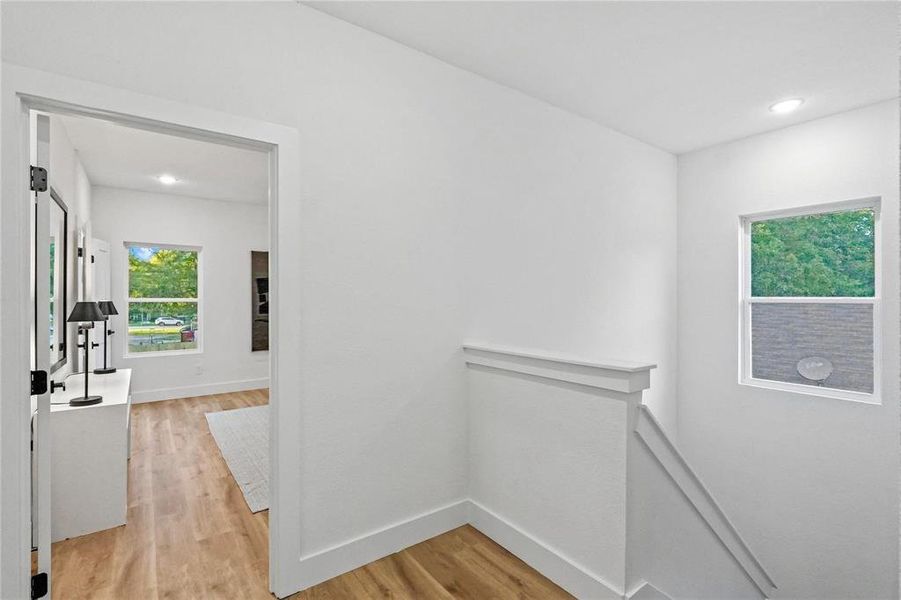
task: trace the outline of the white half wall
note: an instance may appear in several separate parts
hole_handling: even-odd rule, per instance
[[[576,564],[614,590],[624,590],[626,526],[626,401],[604,397],[612,393],[566,383],[541,380],[483,367],[469,367],[470,499]]]
[[[895,100],[679,157],[679,444],[751,546],[768,565],[779,588],[776,598],[898,598],[899,351],[898,106]],[[870,196],[882,197],[883,354],[882,405],[873,405],[738,385],[739,279],[739,215]]]
[[[627,447],[630,423],[629,411],[637,409],[654,365],[631,363],[602,364],[537,352],[469,343],[464,346],[469,392],[469,495],[474,506],[472,523],[577,597],[623,597],[626,584],[627,506]]]
[[[604,362],[471,342],[463,345],[469,381],[470,519],[475,526],[578,598],[628,598],[649,581],[673,598],[770,598],[775,585],[767,571],[645,404],[641,394],[648,386],[652,365]]]
[[[110,347],[113,366],[133,369],[132,391],[135,402],[150,401],[268,387],[269,351],[251,352],[251,250],[268,250],[268,205],[253,203],[218,201],[103,187],[94,187],[93,233],[95,237],[109,242],[112,298],[120,314],[113,317],[110,326],[115,332]],[[201,304],[200,325],[202,353],[164,356],[149,354],[126,358],[127,322],[127,242],[201,246]]]

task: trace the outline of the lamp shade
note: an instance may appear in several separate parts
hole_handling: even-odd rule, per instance
[[[101,312],[106,316],[113,315],[117,315],[118,312],[114,305],[112,301],[101,301],[97,303]]]
[[[74,307],[67,320],[69,322],[89,322],[104,321],[105,317],[100,308],[97,302],[77,302]]]

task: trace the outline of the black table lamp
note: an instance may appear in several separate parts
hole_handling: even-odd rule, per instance
[[[108,330],[109,315],[117,315],[118,313],[112,301],[101,301],[97,303],[101,312],[104,316],[104,362],[103,367],[94,369],[94,374],[108,374],[116,372],[116,368],[107,365],[108,353],[109,336],[116,332],[112,330]]]
[[[78,344],[78,348],[84,348],[84,363],[85,389],[83,397],[71,399],[69,403],[72,406],[85,406],[100,403],[103,397],[98,395],[93,396],[89,395],[88,382],[90,372],[89,367],[89,353],[91,348],[99,346],[98,344],[90,342],[90,327],[78,327],[84,331],[84,340],[83,344]],[[66,322],[91,323],[104,320],[105,316],[96,302],[77,302]]]

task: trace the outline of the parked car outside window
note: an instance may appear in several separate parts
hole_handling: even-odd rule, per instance
[[[153,322],[158,326],[162,325],[169,326],[184,326],[184,321],[180,319],[173,317],[159,317]]]

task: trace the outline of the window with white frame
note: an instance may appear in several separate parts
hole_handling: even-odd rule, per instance
[[[199,351],[199,334],[200,293],[199,262],[200,248],[146,244],[126,243],[128,261],[128,353],[132,355],[142,353]]]
[[[868,199],[743,217],[742,346],[742,381],[747,384],[873,402],[878,383],[879,363],[878,347],[879,317],[879,199]]]

